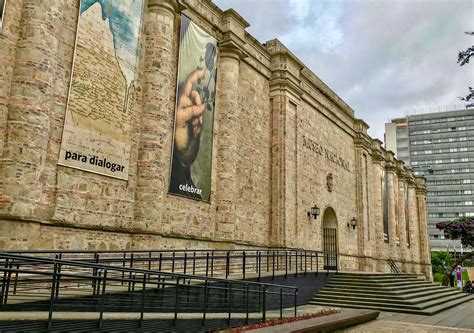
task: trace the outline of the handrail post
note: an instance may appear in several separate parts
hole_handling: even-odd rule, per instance
[[[261,277],[261,251],[258,251],[258,281],[260,281]]]
[[[204,293],[204,303],[203,314],[202,325],[204,325],[205,324],[206,316],[208,301],[208,281],[206,278],[205,282]]]
[[[150,250],[148,257],[148,270],[151,270],[151,268],[152,254]]]
[[[246,287],[246,293],[245,291],[246,297],[245,296],[246,303],[246,319],[245,323],[248,324],[249,318],[249,285],[247,282]]]
[[[272,251],[272,279],[276,278],[275,277],[275,251]]]
[[[125,266],[126,254],[126,252],[123,253],[122,268],[126,267]],[[122,280],[121,284],[124,285],[125,270],[122,270]]]
[[[270,251],[266,250],[266,270],[268,273],[269,269],[269,257],[268,252]]]
[[[228,283],[228,316],[227,320],[229,326],[230,325],[232,309],[232,283],[230,280]]]
[[[171,272],[174,273],[175,267],[175,251],[173,251],[172,254],[172,263]]]
[[[196,261],[196,251],[194,251],[193,254],[193,268],[192,272],[194,272],[191,274],[195,275]]]
[[[211,251],[211,261],[210,265],[211,264],[210,268],[211,272],[211,277],[213,277],[214,273],[214,251]]]
[[[3,279],[2,288],[2,306],[6,305],[7,304],[11,274],[11,270],[13,262],[13,260],[11,261],[7,258],[6,258],[4,267],[5,267],[4,275]]]
[[[131,291],[132,287],[132,281],[131,283],[132,277],[132,271],[130,271],[129,274],[128,291],[129,292]],[[135,254],[131,253],[130,258],[130,268],[133,268],[134,259],[134,255]]]
[[[266,320],[266,286],[264,285],[262,285],[262,309],[263,307],[262,321],[265,322]]]
[[[14,279],[13,294],[14,295],[16,295],[18,279],[20,265],[18,263],[16,266],[16,270]]]
[[[159,257],[159,266],[158,270],[161,271],[162,271],[162,264],[163,254],[164,253],[160,252]]]
[[[145,297],[146,293],[146,286],[147,274],[143,274],[142,291],[141,307],[140,312],[140,316],[139,327],[143,326],[142,325],[143,320],[144,316]]]
[[[226,258],[226,265],[225,278],[227,279],[229,275],[230,271],[229,273],[230,267],[230,251],[227,251]]]
[[[282,319],[283,315],[283,289],[284,288],[280,287],[280,317],[278,318]]]
[[[100,309],[99,322],[98,327],[101,328],[102,326],[103,314],[104,310],[105,296],[106,285],[107,279],[107,268],[106,270],[105,268],[104,273],[102,280],[102,289],[101,298]]]
[[[185,252],[184,257],[184,264],[183,273],[186,274],[187,268],[187,252]]]
[[[207,252],[206,255],[206,269],[205,276],[208,277],[209,269],[209,252]]]
[[[295,254],[295,277],[299,276],[298,275],[298,252],[296,249]]]
[[[307,253],[305,250],[304,255],[304,262],[305,268],[304,273],[306,276],[307,270]]]
[[[177,319],[178,308],[179,286],[179,277],[177,277],[176,284],[175,289],[176,287],[175,296],[175,304],[174,315],[173,324],[175,327]]]
[[[318,275],[319,269],[319,254],[317,251],[316,256],[316,275]]]
[[[247,252],[243,251],[243,260],[242,258],[243,264],[243,278],[245,281],[246,271],[246,253]]]
[[[295,288],[294,293],[294,317],[298,316],[297,315],[297,298],[298,288]]]
[[[56,296],[56,291],[55,289],[57,286],[56,282],[58,273],[58,263],[55,262],[54,264],[52,281],[51,288],[50,302],[49,309],[47,325],[47,326],[48,331],[51,327],[52,323],[52,318],[54,303]]]

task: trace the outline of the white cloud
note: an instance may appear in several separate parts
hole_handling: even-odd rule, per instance
[[[474,37],[465,35],[463,31],[474,31],[474,1],[470,0],[333,0],[280,0],[276,1],[256,0],[213,0],[223,8],[234,7],[251,25],[249,31],[262,41],[278,37],[318,76],[354,109],[357,116],[367,121],[371,127],[368,132],[374,137],[383,138],[384,122],[391,118],[402,116],[405,110],[415,107],[460,104],[458,97],[466,93],[468,87],[474,84],[474,63],[461,67],[456,63],[458,51],[465,49],[474,43]]]

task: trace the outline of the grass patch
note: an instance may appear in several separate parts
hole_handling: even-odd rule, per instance
[[[434,282],[438,282],[441,283],[443,279],[443,274],[441,273],[435,273],[434,272],[433,277]]]

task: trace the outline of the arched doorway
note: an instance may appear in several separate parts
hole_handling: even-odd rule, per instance
[[[331,207],[327,207],[324,212],[322,221],[323,235],[323,250],[325,253],[324,265],[324,269],[337,269],[337,254],[338,250],[337,223],[337,218],[335,212]]]

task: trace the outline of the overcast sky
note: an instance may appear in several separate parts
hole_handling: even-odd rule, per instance
[[[474,44],[474,36],[465,35],[463,31],[474,31],[474,0],[269,0],[213,0],[222,10],[233,8],[252,25],[246,30],[263,43],[274,38],[279,39],[324,82],[353,108],[358,118],[363,118],[370,126],[369,132],[371,136],[383,139],[384,125],[391,118],[403,116],[406,110],[461,104],[457,97],[466,94],[468,86],[474,85],[474,61],[462,67],[457,64],[457,52]]]

